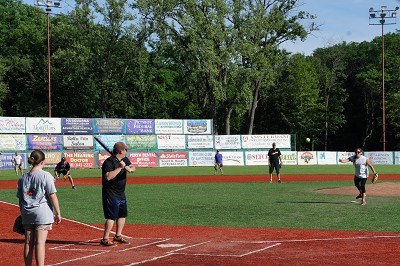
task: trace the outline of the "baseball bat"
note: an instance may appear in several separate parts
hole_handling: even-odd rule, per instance
[[[111,156],[115,156],[114,155],[110,150],[108,146],[99,138],[95,136],[94,135],[94,139],[109,153],[110,153]]]

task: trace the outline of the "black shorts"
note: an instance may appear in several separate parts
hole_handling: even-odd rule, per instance
[[[281,173],[280,172],[280,166],[279,162],[270,162],[269,167],[269,174],[272,174],[274,170],[275,167],[275,169],[277,174]]]
[[[114,198],[108,197],[103,197],[102,202],[103,200],[103,210],[105,219],[116,220],[119,218],[123,218],[127,217],[127,203],[125,198],[123,199]]]
[[[354,176],[354,184],[357,188],[358,189],[362,192],[360,193],[366,193],[366,189],[365,187],[367,180],[367,178],[360,178],[356,176]]]
[[[62,174],[65,175],[69,172],[66,170],[59,172],[57,171],[58,174]]]

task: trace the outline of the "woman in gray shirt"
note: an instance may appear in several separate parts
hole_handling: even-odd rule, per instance
[[[61,222],[61,217],[58,200],[54,183],[54,179],[50,173],[42,170],[45,164],[45,156],[43,152],[39,150],[34,150],[28,159],[28,163],[32,165],[31,170],[23,175],[18,181],[18,187],[17,196],[19,199],[19,203],[22,219],[22,223],[25,229],[25,234],[24,257],[25,265],[32,265],[33,253],[35,251],[36,265],[44,265],[45,257],[45,245],[48,233],[52,228],[52,223],[56,221],[56,225]]]

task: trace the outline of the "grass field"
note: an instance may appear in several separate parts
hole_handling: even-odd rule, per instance
[[[281,228],[336,229],[372,231],[400,231],[398,220],[400,216],[400,197],[368,197],[367,206],[361,206],[352,202],[357,193],[354,188],[354,195],[331,195],[316,193],[318,189],[335,187],[352,186],[351,176],[353,172],[353,166],[345,165],[341,166],[285,166],[282,176],[286,173],[316,174],[341,173],[349,174],[349,181],[337,181],[291,182],[280,184],[271,184],[262,182],[250,183],[214,183],[178,184],[128,185],[126,191],[129,207],[129,217],[127,222],[133,224],[199,225],[214,226]],[[58,194],[63,216],[83,222],[99,224],[104,223],[101,201],[101,185],[96,186],[83,186],[73,191],[70,187],[58,187]],[[213,173],[213,169],[205,168],[185,167],[187,168],[165,168],[139,169],[134,176],[191,175],[203,175]],[[266,167],[225,167],[225,174],[261,174],[266,172]],[[74,177],[100,177],[100,169],[92,170],[73,170]],[[1,190],[0,200],[9,202],[17,203],[16,190]],[[400,166],[376,166],[377,171],[381,173],[399,173]],[[0,171],[2,179],[16,179],[15,174],[11,171]]]

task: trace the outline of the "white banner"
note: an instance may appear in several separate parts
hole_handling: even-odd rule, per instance
[[[188,154],[185,152],[161,152],[159,156],[159,166],[162,167],[173,167],[184,166],[188,166],[187,157],[188,159]]]
[[[213,136],[211,135],[188,135],[187,137],[188,149],[213,149]]]
[[[214,136],[215,140],[215,149],[241,149],[241,146],[240,135],[216,135]]]
[[[393,162],[397,165],[399,165],[400,163],[400,152],[396,152],[394,153],[395,157],[395,162]]]
[[[157,141],[158,149],[185,149],[186,147],[185,135],[157,135]]]
[[[211,124],[211,120],[184,120],[184,134],[210,134],[212,133],[211,129],[212,125]]]
[[[25,133],[25,118],[23,117],[0,117],[0,133]]]
[[[246,165],[268,165],[268,151],[246,151],[245,154],[246,161]]]
[[[317,163],[317,156],[316,151],[301,151],[299,152],[298,153],[298,165],[316,165]]]
[[[338,162],[337,156],[337,152],[330,152],[322,151],[318,151],[317,154],[317,163],[320,165],[336,165]]]
[[[225,152],[220,152],[222,155],[223,163],[224,167],[225,165],[236,166],[244,166],[244,155],[242,151],[240,152],[231,152],[223,151]]]
[[[175,120],[159,119],[155,119],[155,134],[183,134],[183,120]]]
[[[243,135],[241,136],[242,140],[242,148],[245,149],[249,149],[272,148],[272,143],[276,142],[277,148],[284,149],[289,148],[291,148],[290,141],[290,135]]]
[[[214,166],[214,157],[215,153],[213,152],[189,152],[189,166]]]
[[[364,152],[364,155],[369,159],[372,164],[387,165],[393,165],[394,161],[393,160],[393,152],[378,152],[374,151],[376,152]]]
[[[61,118],[39,118],[27,117],[26,120],[26,133],[32,133],[51,134],[61,134]]]
[[[0,135],[0,151],[14,150],[23,151],[21,150],[26,150],[26,135]]]
[[[340,164],[352,164],[352,162],[342,163],[339,162],[340,159],[347,159],[355,154],[354,152],[337,152],[337,157],[339,165]]]
[[[93,149],[94,147],[93,135],[64,135],[63,138],[64,149]]]
[[[297,165],[297,152],[295,151],[281,151],[281,156],[283,165]]]

